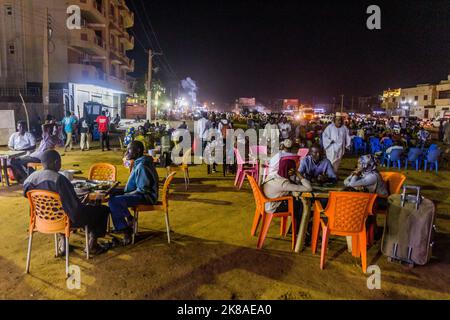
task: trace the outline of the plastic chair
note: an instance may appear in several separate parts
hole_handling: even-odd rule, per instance
[[[97,163],[99,164],[95,164],[90,168],[89,173],[89,179],[91,180],[106,181],[116,181],[117,171],[116,167],[114,165],[106,163]]]
[[[288,217],[290,217],[292,222],[292,231],[296,229],[296,223],[294,217],[294,205],[292,197],[284,197],[272,199],[268,199],[263,193],[257,183],[254,177],[247,175],[255,200],[256,208],[251,231],[251,236],[255,236],[255,235],[262,218],[262,226],[256,248],[261,249],[263,245],[273,218],[282,218],[280,234],[286,236],[287,232],[287,227]],[[267,213],[265,210],[265,204],[272,202],[279,202],[283,201],[288,201],[288,212],[272,213]],[[292,250],[294,250],[296,238],[295,232],[293,231],[292,238]]]
[[[264,160],[264,164],[263,162],[262,167],[264,169],[263,174],[262,181],[265,181],[269,171],[269,161],[267,158],[268,154],[268,150],[267,146],[250,146],[250,154],[257,156],[261,160],[259,161]]]
[[[408,153],[407,157],[405,161],[405,170],[409,169],[408,168],[408,163],[412,162],[416,164],[416,171],[420,170],[419,169],[420,156],[422,155],[422,150],[419,148],[411,148]]]
[[[235,148],[234,151],[236,157],[237,165],[236,177],[235,182],[235,186],[240,190],[244,181],[245,177],[245,175],[249,174],[255,178],[255,179],[259,179],[259,171],[258,164],[256,163],[250,163],[251,167],[245,167],[246,163],[242,158],[237,148]]]
[[[383,150],[387,150],[389,148],[394,144],[392,139],[390,138],[386,138],[386,140],[385,138],[381,144]]]
[[[53,192],[40,190],[34,190],[27,193],[27,197],[30,204],[30,213],[29,238],[26,267],[26,273],[29,273],[30,268],[33,233],[37,232],[45,234],[54,234],[55,240],[55,256],[58,256],[57,234],[65,234],[66,268],[66,276],[69,276],[69,248],[70,226],[70,221],[68,216],[63,209],[60,197],[58,194]],[[85,227],[86,247],[86,256],[89,260],[89,231],[87,226]]]
[[[184,154],[182,158],[182,161],[181,165],[177,166],[170,166],[168,169],[168,175],[175,170],[181,170],[183,173],[185,185],[185,189],[187,192],[190,184],[189,165],[191,162],[192,153],[192,149],[188,149]]]
[[[309,149],[307,148],[301,148],[303,149],[299,149],[297,154],[300,158],[300,161],[304,158],[309,154]]]
[[[396,172],[380,172],[382,178],[386,184],[387,190],[388,188],[389,195],[398,194],[401,192],[403,185],[406,180],[406,176],[400,173]]]
[[[296,162],[296,166],[297,170],[298,170],[300,166],[300,162],[301,160],[300,156],[296,155],[292,156],[285,156],[280,159],[280,166],[282,161],[292,160]]]
[[[375,154],[382,151],[382,146],[381,148],[380,140],[379,139],[375,137],[371,137],[369,140],[370,148],[370,152],[371,154]]]
[[[169,210],[169,196],[170,186],[173,179],[177,172],[172,172],[167,178],[164,184],[162,192],[162,201],[158,201],[155,205],[140,205],[131,208],[134,214],[134,221],[132,239],[132,244],[136,243],[135,242],[135,238],[138,233],[139,223],[138,224],[139,218],[139,214],[142,212],[163,211],[165,214],[166,229],[169,245],[171,242],[170,233]]]
[[[391,154],[386,154],[385,159],[387,164],[387,168],[391,168],[390,167],[392,161],[392,163],[393,168],[395,163],[399,169],[401,169],[401,163],[402,159],[403,151],[402,149],[394,149],[389,153]]]
[[[326,209],[324,210],[320,202],[316,201],[314,205],[314,211],[312,237],[312,253],[315,254],[316,252],[320,226],[322,229],[322,243],[320,268],[324,270],[328,240],[330,235],[347,236],[352,236],[352,252],[353,256],[357,257],[361,256],[363,273],[366,273],[367,263],[367,243],[366,220],[371,211],[377,195],[365,193],[345,192],[330,192],[330,198]]]
[[[36,171],[43,168],[43,167],[42,163],[28,163],[27,166],[27,174],[30,175],[31,175],[31,169],[35,170]]]
[[[353,146],[355,154],[357,154],[361,152],[364,153],[366,152],[366,144],[364,140],[360,137],[354,137],[353,140]]]
[[[436,174],[438,174],[438,164],[441,151],[440,149],[431,149],[433,150],[429,150],[429,151],[425,158],[424,163],[424,169],[425,173],[427,171],[428,163],[430,163],[430,170],[431,172],[433,165],[435,168]]]

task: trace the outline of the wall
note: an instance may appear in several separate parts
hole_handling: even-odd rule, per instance
[[[16,122],[20,120],[26,120],[26,117],[24,109],[21,103],[6,103],[0,102],[0,110],[13,110],[14,112]],[[27,103],[26,106],[27,106],[30,122],[37,121],[38,117],[39,115],[43,121],[45,117],[43,114],[43,105],[40,103]],[[50,114],[54,116],[59,120],[63,119],[64,113],[64,105],[60,104],[49,104],[49,110]]]

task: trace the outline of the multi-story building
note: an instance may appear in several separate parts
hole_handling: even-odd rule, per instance
[[[83,112],[84,103],[92,101],[110,106],[112,115],[123,112],[127,94],[132,93],[132,80],[127,74],[134,71],[134,61],[128,58],[126,52],[134,48],[134,39],[127,31],[134,23],[134,15],[127,6],[124,0],[0,0],[0,91],[16,92],[13,89],[19,89],[31,95],[41,95],[43,79],[44,34],[50,24],[49,51],[49,75],[50,93],[60,94],[65,110],[73,111],[77,114]],[[69,28],[67,21],[71,14],[66,12],[70,5],[78,6],[81,17],[80,28]]]
[[[402,111],[403,110],[399,108],[399,103],[400,99],[399,98],[401,93],[401,89],[388,89],[383,92],[381,107],[385,110],[387,114],[392,115],[393,115],[400,112],[398,111]],[[401,113],[404,113],[404,109],[403,112]]]
[[[444,80],[439,83],[436,87],[437,94],[435,102],[436,109],[435,110],[435,116],[437,117],[441,115],[442,117],[442,113],[446,111],[450,111],[450,76],[449,74],[447,80]]]
[[[402,88],[401,91],[399,105],[400,103],[400,108],[406,111],[406,115],[411,116],[415,116],[419,118],[424,119],[434,118],[434,112],[435,108],[434,103],[436,96],[436,86],[431,84],[420,84],[416,86],[409,88]]]

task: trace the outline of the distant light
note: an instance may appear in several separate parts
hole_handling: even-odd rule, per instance
[[[170,108],[172,106],[171,102],[167,102],[166,105],[167,108]]]

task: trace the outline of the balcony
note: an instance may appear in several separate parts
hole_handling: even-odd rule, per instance
[[[135,41],[134,37],[129,34],[126,32],[124,32],[121,36],[121,42],[124,44],[125,50],[130,51],[128,50],[133,50],[135,45]]]
[[[134,72],[135,62],[135,61],[127,57],[124,57],[124,63],[119,67],[124,70],[125,70],[130,73],[133,72]]]
[[[106,21],[106,17],[104,7],[99,5],[96,0],[71,0],[68,2],[72,5],[78,5],[83,13],[83,16],[88,18],[91,22],[96,22],[104,24]]]
[[[134,13],[130,11],[127,7],[123,7],[119,9],[122,11],[124,22],[124,28],[128,29],[134,26]]]
[[[436,99],[435,102],[436,107],[446,107],[450,106],[450,99]]]
[[[79,30],[71,30],[69,33],[69,45],[77,49],[87,53],[90,55],[102,57],[106,57],[107,55],[105,42],[100,38],[96,34],[94,31],[88,28],[83,28]]]

